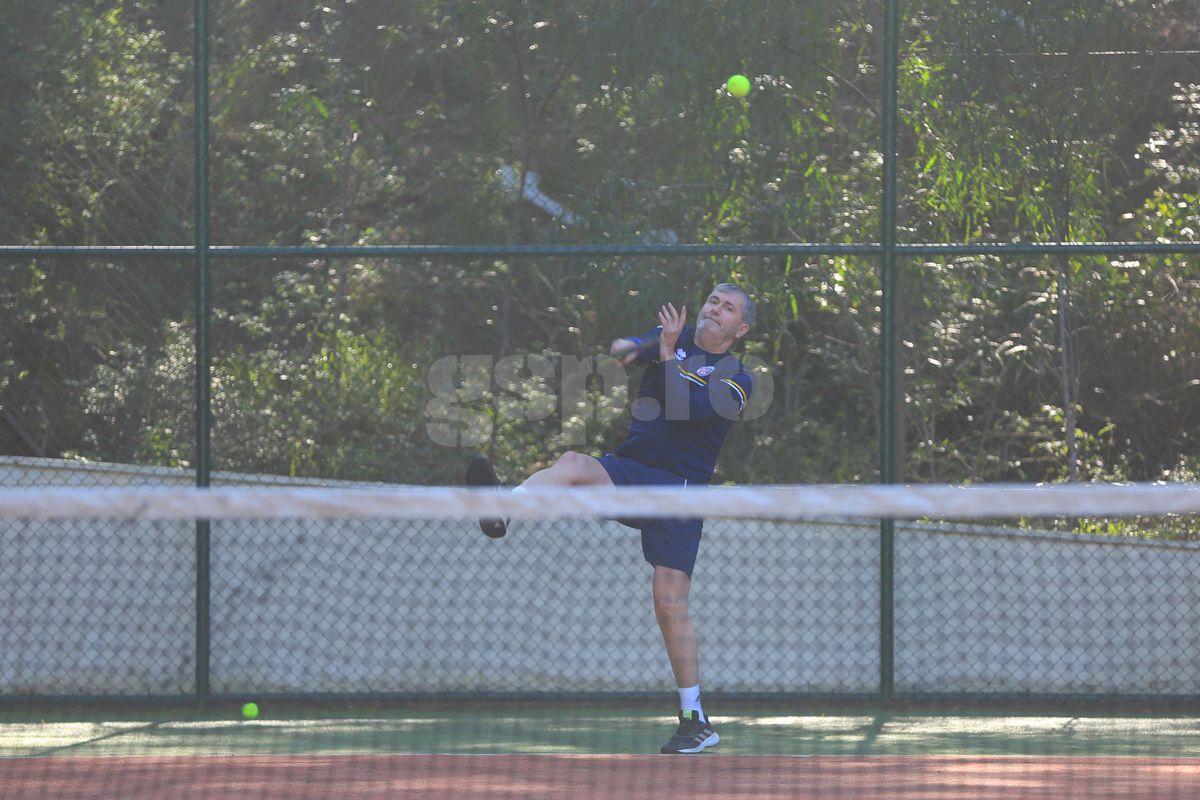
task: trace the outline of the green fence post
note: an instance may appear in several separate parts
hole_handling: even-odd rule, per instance
[[[896,218],[897,59],[898,41],[898,0],[886,0],[884,25],[883,146],[883,196],[881,210],[881,355],[880,483],[895,483],[895,425],[896,304],[895,291]],[[894,688],[894,520],[882,519],[880,536],[880,699],[886,702],[891,698]]]
[[[207,0],[194,0],[195,146],[195,230],[196,291],[196,486],[207,487],[210,482],[210,355],[209,328],[210,308],[209,285],[208,132],[208,95]],[[210,531],[208,520],[196,520],[196,644],[195,689],[198,698],[208,697],[210,690]]]

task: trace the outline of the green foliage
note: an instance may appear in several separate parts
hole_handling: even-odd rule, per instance
[[[681,242],[876,241],[880,233],[882,28],[878,3],[544,1],[261,3],[240,0],[212,6],[211,110],[212,236],[217,244],[532,243],[643,242],[673,234]],[[667,300],[694,307],[715,281],[735,279],[754,288],[761,315],[743,350],[770,368],[771,407],[731,435],[718,479],[742,482],[866,481],[878,474],[880,291],[876,258],[729,257],[219,261],[213,263],[214,468],[403,482],[453,483],[468,453],[433,442],[428,432],[429,370],[442,356],[542,354],[557,368],[544,391],[561,394],[561,358],[600,353],[611,338],[652,328],[656,306]],[[900,74],[900,237],[913,242],[1196,238],[1200,102],[1186,59],[1094,55],[1177,47],[1186,10],[1150,0],[1100,4],[928,0],[904,5]],[[1072,449],[1085,479],[1158,479],[1197,459],[1195,259],[1014,258],[911,261],[898,265],[906,480],[1063,480]],[[0,11],[1,80],[10,113],[0,122],[0,237],[6,242],[85,244],[191,242],[192,157],[189,8],[151,0],[97,0],[47,11],[31,5]],[[185,263],[45,260],[6,264],[0,295],[7,346],[0,354],[6,449],[168,465],[193,461],[194,300]],[[470,404],[489,421],[486,449],[515,477],[572,448],[598,453],[623,435],[624,418],[613,414],[527,418],[520,404],[540,401],[496,387]],[[571,212],[570,222],[514,199],[499,172],[510,166]],[[727,97],[722,84],[734,72],[749,74],[755,87],[745,100]],[[1068,448],[1066,408],[1073,408],[1077,437]]]

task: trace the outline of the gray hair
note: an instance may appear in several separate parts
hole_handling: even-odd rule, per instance
[[[741,311],[744,323],[749,326],[753,324],[756,317],[756,307],[754,302],[747,291],[739,285],[732,283],[721,283],[716,286],[713,291],[727,291],[740,295],[742,299],[742,309]]]

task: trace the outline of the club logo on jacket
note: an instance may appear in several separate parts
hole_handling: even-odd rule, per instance
[[[712,373],[715,369],[715,366],[710,365],[706,365],[701,367],[696,370],[696,374],[701,377],[706,377]]]

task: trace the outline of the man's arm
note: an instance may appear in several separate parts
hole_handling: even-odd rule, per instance
[[[672,303],[661,307],[659,314],[660,325],[653,331],[639,337],[628,337],[615,340],[610,347],[610,354],[617,359],[622,367],[634,363],[646,363],[654,359],[656,351],[660,361],[670,361],[674,359],[675,346],[686,322],[686,307],[682,307],[677,313]]]
[[[610,354],[617,359],[620,366],[627,366],[633,363],[646,363],[653,360],[659,349],[659,335],[662,328],[657,328],[639,337],[627,337],[615,340],[610,347]]]

